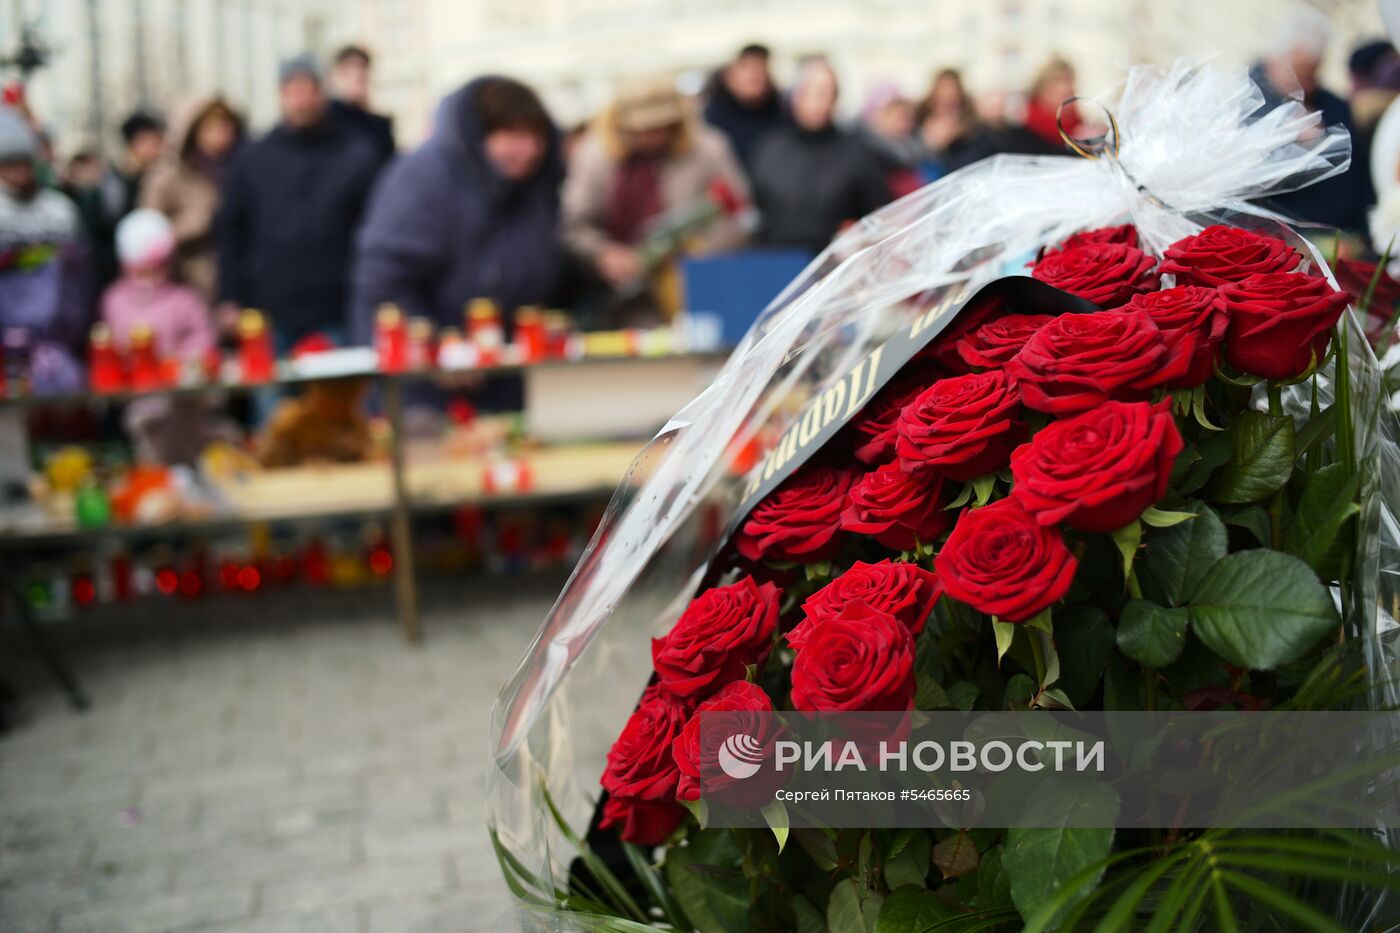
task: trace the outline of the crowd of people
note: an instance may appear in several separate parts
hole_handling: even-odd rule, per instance
[[[80,387],[84,343],[94,322],[103,320],[120,348],[137,326],[151,330],[162,355],[200,355],[234,333],[240,308],[261,310],[282,353],[315,334],[341,345],[371,341],[376,310],[387,302],[443,326],[460,326],[464,306],[476,297],[491,297],[505,313],[526,305],[568,306],[602,327],[665,315],[678,301],[661,281],[676,241],[695,253],[749,247],[817,253],[847,224],[934,179],[995,153],[1063,154],[1062,134],[1085,131],[1074,105],[1075,69],[1063,59],[1047,61],[1024,96],[971,93],[956,69],[936,71],[923,97],[909,97],[892,82],[871,87],[851,124],[838,119],[840,76],[823,57],[802,61],[789,88],[776,85],[765,46],[749,44],[715,72],[697,100],[683,94],[669,75],[622,81],[612,104],[584,126],[563,131],[530,86],[497,74],[475,79],[440,101],[429,138],[411,151],[396,153],[392,122],[370,106],[371,57],[362,47],[337,53],[326,74],[311,56],[294,57],[279,68],[280,120],[267,133],[252,137],[235,103],[220,96],[192,102],[166,119],[140,112],[122,123],[122,155],[108,165],[93,151],[76,151],[59,167],[34,117],[21,106],[0,108],[0,328],[24,335],[37,388]],[[1365,46],[1353,56],[1351,101],[1326,91],[1316,81],[1325,35],[1297,31],[1257,65],[1254,78],[1270,97],[1301,92],[1307,105],[1354,133],[1356,158],[1352,170],[1280,199],[1279,209],[1300,219],[1362,232],[1379,184],[1400,187],[1400,115],[1392,134],[1377,129],[1400,88],[1400,57],[1388,42]],[[1371,166],[1365,156],[1372,135],[1387,149],[1388,167]]]

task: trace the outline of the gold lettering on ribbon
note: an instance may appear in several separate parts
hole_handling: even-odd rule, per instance
[[[822,425],[822,408],[821,399],[815,399],[804,414],[801,423],[798,441],[799,445],[805,448],[819,432]]]
[[[822,396],[822,402],[824,409],[822,420],[822,427],[825,428],[836,420],[844,403],[846,394],[846,386],[844,377],[828,389]]]
[[[879,367],[879,362],[884,348],[883,344],[877,348],[851,372],[851,392],[846,417],[851,417],[859,411],[874,393]],[[862,368],[866,375],[863,391],[860,387]]]

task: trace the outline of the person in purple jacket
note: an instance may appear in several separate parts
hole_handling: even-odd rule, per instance
[[[397,304],[406,315],[429,317],[439,326],[463,327],[463,308],[473,297],[493,298],[505,314],[508,329],[514,308],[550,303],[560,279],[563,257],[556,235],[563,166],[557,129],[534,91],[513,79],[491,75],[473,81],[440,102],[433,136],[417,150],[397,158],[378,181],[357,241],[353,280],[352,333],[357,343],[371,343],[376,309],[383,303]]]

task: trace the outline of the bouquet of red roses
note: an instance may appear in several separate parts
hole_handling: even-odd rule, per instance
[[[1297,127],[1310,117],[1289,105],[1261,114],[1257,92],[1242,78],[1180,66],[1167,75],[1135,69],[1119,105],[1123,138],[1117,166],[1004,157],[959,173],[874,217],[834,247],[765,315],[712,389],[647,449],[498,710],[493,833],[508,881],[522,903],[567,929],[800,930],[1229,929],[1268,916],[1281,928],[1349,929],[1377,921],[1397,858],[1373,835],[1091,828],[789,829],[781,808],[763,807],[769,829],[708,828],[704,798],[716,790],[715,745],[700,718],[722,714],[762,746],[773,710],[837,713],[925,711],[1308,709],[1392,703],[1385,621],[1397,595],[1378,569],[1395,565],[1393,429],[1368,348],[1322,258],[1284,224],[1242,205],[1239,198],[1336,170],[1335,136],[1303,149]],[[597,685],[559,704],[556,689],[603,622],[632,612],[651,623],[598,663],[595,684],[619,681],[624,653],[646,670],[609,710]],[[1191,119],[1230,136],[1251,174],[1180,165],[1158,152],[1161,134]],[[607,738],[599,791],[580,789],[559,722],[570,711]],[[758,445],[764,456],[745,470],[741,453]]]

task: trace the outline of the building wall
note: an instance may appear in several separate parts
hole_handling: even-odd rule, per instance
[[[959,0],[319,0],[0,0],[0,51],[13,46],[17,20],[34,17],[56,51],[53,65],[36,76],[30,93],[37,109],[71,151],[75,139],[89,142],[97,122],[89,28],[98,28],[101,122],[108,143],[115,125],[142,98],[163,111],[183,95],[220,89],[247,108],[256,127],[275,120],[277,61],[306,48],[325,56],[345,40],[361,41],[375,53],[377,106],[395,115],[401,142],[411,146],[429,131],[437,98],[479,73],[504,72],[536,83],[563,123],[580,121],[607,100],[617,76],[670,69],[692,87],[745,41],[765,41],[775,50],[778,75],[786,80],[804,55],[826,53],[844,79],[843,107],[854,113],[866,89],[877,80],[897,80],[908,94],[921,94],[934,70],[948,65],[962,69],[973,90],[1020,90],[1049,55],[1063,53],[1078,65],[1081,94],[1110,89],[1129,62],[1168,62],[1180,55],[1213,56],[1230,63],[1247,63],[1259,54],[1281,18],[1307,0]],[[1332,16],[1335,32],[1325,73],[1331,85],[1344,90],[1345,58],[1356,41],[1382,33],[1373,0],[1311,0]]]

